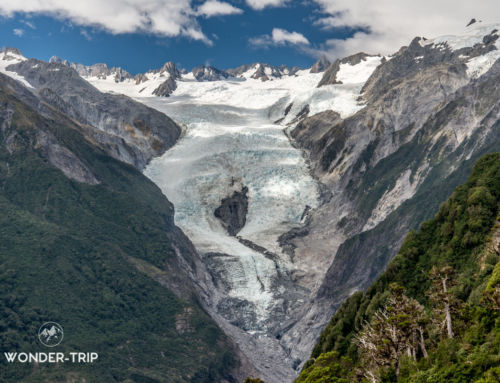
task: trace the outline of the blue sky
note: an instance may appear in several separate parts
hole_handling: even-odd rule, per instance
[[[25,56],[47,60],[53,55],[84,64],[104,62],[111,66],[120,66],[133,74],[160,67],[165,61],[172,61],[182,68],[191,69],[196,65],[206,64],[225,69],[257,61],[277,65],[283,64],[308,67],[323,53],[332,59],[361,51],[369,53],[391,53],[418,35],[430,36],[458,32],[471,17],[487,17],[491,14],[500,14],[500,10],[496,0],[478,0],[472,5],[458,5],[453,0],[422,0],[417,4],[409,0],[381,0],[377,1],[351,0],[153,0],[89,0],[78,2],[63,0],[0,0],[0,46],[14,46],[22,50]]]
[[[142,72],[159,67],[166,61],[171,61],[188,70],[203,63],[226,69],[244,64],[258,61],[276,65],[284,64],[305,67],[312,65],[316,58],[317,52],[307,50],[332,37],[342,38],[352,34],[351,28],[337,28],[333,30],[326,30],[314,26],[312,20],[320,14],[318,4],[293,5],[282,8],[273,7],[260,10],[255,10],[245,4],[238,5],[244,13],[197,19],[202,31],[213,43],[208,43],[183,35],[170,37],[151,33],[132,33],[114,34],[97,27],[80,26],[69,20],[59,20],[50,16],[17,14],[9,18],[4,17],[0,19],[0,45],[17,47],[27,56],[48,60],[53,54],[72,61],[87,64],[104,62],[112,66],[120,66],[132,73]],[[312,44],[303,45],[287,43],[280,45],[252,44],[253,39],[272,34],[274,28],[300,33]]]

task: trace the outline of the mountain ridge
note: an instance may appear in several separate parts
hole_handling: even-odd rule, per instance
[[[264,191],[270,195],[281,187],[292,195],[294,188],[285,188],[274,171],[265,172],[264,187],[255,182],[249,186],[247,218],[234,246],[251,253],[257,267],[229,272],[240,261],[237,254],[214,250],[201,255],[210,269],[206,273],[219,284],[211,291],[202,291],[219,325],[236,338],[264,379],[280,383],[300,370],[322,329],[341,302],[357,290],[367,288],[396,253],[406,232],[430,217],[452,188],[463,182],[474,161],[486,153],[499,150],[499,46],[497,25],[472,24],[463,36],[449,36],[429,40],[417,38],[391,56],[383,57],[360,54],[332,63],[322,73],[306,69],[282,75],[279,68],[243,66],[238,71],[240,78],[226,78],[203,66],[199,77],[217,81],[196,81],[193,73],[183,74],[151,72],[140,78],[115,82],[112,75],[83,78],[107,95],[121,93],[169,115],[186,127],[178,144],[148,165],[149,176],[155,176],[154,167],[175,154],[179,169],[201,160],[205,170],[216,164],[217,174],[238,169],[248,172],[247,164],[256,165],[258,158],[286,152],[290,155],[276,162],[284,166],[297,167],[296,153],[283,145],[284,130],[294,147],[307,155],[307,162],[322,197],[319,206],[294,206],[291,229],[284,233],[275,228],[279,243],[254,236],[251,215]],[[214,211],[230,198],[248,174],[235,173],[192,196],[206,202],[207,216],[217,235],[221,224],[212,222]],[[276,291],[263,283],[269,275],[261,266],[276,261],[276,286],[283,285],[286,292],[272,302],[283,302],[283,309],[269,318],[254,308],[252,298],[261,303]],[[13,76],[40,92],[40,84],[24,75],[38,69],[36,61],[24,62],[4,67]],[[235,282],[246,288],[246,283],[255,282],[253,293],[233,298]],[[208,143],[192,154],[185,143],[198,143],[203,139]],[[270,367],[276,359],[285,372],[281,376]],[[206,155],[221,142],[223,149],[213,157]],[[163,192],[179,193],[165,180]],[[176,203],[177,212],[184,214],[190,210]],[[256,121],[267,128],[257,131],[252,124]],[[192,237],[201,247],[208,239]],[[222,297],[229,297],[227,305],[217,305]],[[52,104],[68,109],[54,97]],[[58,68],[55,62],[52,67],[40,65],[47,71]],[[241,162],[242,155],[250,155],[250,160]],[[180,173],[170,179],[185,180]],[[290,208],[281,201],[275,206]],[[204,177],[193,186],[203,185]],[[236,281],[230,278],[233,274],[241,278]],[[254,270],[258,278],[251,280]]]
[[[408,359],[400,376],[394,375],[394,365],[389,365],[387,372],[371,370],[372,381],[394,381],[419,382],[428,379],[435,381],[468,381],[493,382],[498,371],[498,359],[482,359],[481,352],[486,349],[490,356],[499,353],[498,335],[498,310],[488,302],[485,287],[496,283],[492,272],[499,262],[497,249],[498,243],[498,203],[500,154],[496,153],[484,156],[475,164],[466,183],[455,189],[447,201],[442,204],[434,218],[422,224],[418,230],[409,233],[397,255],[389,264],[386,270],[366,291],[355,293],[344,302],[321,335],[320,339],[297,381],[313,383],[329,379],[340,382],[368,381],[367,368],[361,366],[364,357],[356,340],[362,329],[386,303],[393,283],[404,286],[405,294],[419,301],[430,313],[432,296],[425,295],[430,285],[430,272],[444,265],[454,270],[453,280],[458,281],[453,288],[453,296],[462,301],[461,311],[453,314],[455,340],[431,333],[432,329],[425,335],[429,356],[421,354],[414,360]],[[476,339],[474,330],[483,334]],[[429,322],[425,325],[431,328],[433,313]]]

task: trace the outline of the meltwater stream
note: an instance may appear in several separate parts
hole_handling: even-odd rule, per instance
[[[177,144],[163,155],[150,163],[145,172],[162,190],[175,207],[175,222],[189,237],[203,258],[220,293],[213,304],[222,317],[248,332],[268,332],[279,326],[296,303],[288,300],[305,298],[305,293],[291,283],[294,267],[291,259],[281,251],[277,240],[280,235],[302,224],[307,206],[314,208],[318,203],[318,189],[315,180],[311,178],[306,162],[301,152],[292,147],[281,126],[269,122],[267,109],[253,109],[216,104],[203,104],[194,99],[183,97],[172,97],[168,99],[152,98],[141,100],[150,106],[162,111],[187,127],[185,134]],[[245,225],[237,236],[268,250],[264,251],[234,237],[230,236],[214,213],[223,199],[243,187],[248,187],[248,211]]]

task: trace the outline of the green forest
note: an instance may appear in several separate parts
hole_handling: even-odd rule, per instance
[[[65,117],[54,112],[52,119],[45,118],[16,97],[0,75],[0,112],[12,112],[11,120],[0,127],[0,348],[4,352],[98,352],[99,361],[91,365],[77,364],[34,364],[8,363],[0,357],[0,382],[137,382],[146,383],[200,382],[209,383],[223,379],[236,364],[231,343],[203,309],[193,294],[186,291],[182,297],[158,282],[155,274],[174,283],[183,284],[182,274],[176,266],[175,249],[182,252],[188,261],[195,254],[188,240],[173,223],[173,207],[155,185],[134,168],[110,157],[82,136],[77,127]],[[72,181],[49,163],[47,152],[37,143],[40,132],[54,135],[60,145],[72,151],[99,180],[98,186]],[[44,348],[38,341],[37,334],[40,324],[54,320],[64,328],[64,341],[54,350]],[[5,149],[8,138],[11,142],[10,150]]]
[[[500,381],[500,218],[499,214],[500,194],[500,153],[483,156],[476,164],[467,182],[456,189],[431,220],[422,224],[418,230],[408,234],[399,252],[376,282],[366,292],[357,292],[344,302],[325,329],[296,382],[301,383],[393,382],[418,383],[430,382],[435,383],[495,383]]]

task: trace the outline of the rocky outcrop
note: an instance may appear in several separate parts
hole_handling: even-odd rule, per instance
[[[158,87],[153,91],[153,95],[155,95],[161,97],[167,97],[177,88],[177,84],[175,78],[171,77],[167,77],[169,78],[166,80]]]
[[[92,185],[95,185],[100,183],[95,176],[81,160],[72,152],[67,148],[59,144],[57,140],[53,134],[49,132],[39,131],[37,135],[37,140],[36,145],[39,145],[44,150],[49,161],[52,165],[62,171],[66,177],[75,181]]]
[[[75,70],[80,76],[85,77],[96,77],[101,79],[105,79],[109,76],[112,76],[115,82],[121,82],[127,79],[134,78],[131,74],[119,67],[114,67],[110,68],[104,63],[98,63],[88,66],[82,64],[76,63],[72,63],[57,56],[53,56],[49,59],[49,63],[62,64],[67,66]]]
[[[314,339],[343,300],[357,290],[366,288],[382,271],[398,250],[404,235],[432,216],[455,187],[464,182],[474,162],[483,154],[500,150],[500,60],[484,70],[479,78],[471,77],[470,60],[496,51],[497,32],[493,30],[486,33],[481,42],[469,47],[453,49],[447,42],[436,43],[418,38],[381,64],[374,72],[364,87],[362,97],[367,106],[352,116],[343,120],[335,112],[326,112],[306,118],[290,132],[296,143],[308,151],[312,168],[317,178],[329,189],[331,197],[318,209],[311,214],[307,229],[291,235],[286,245],[304,274],[299,276],[298,283],[312,289],[311,303],[303,311],[298,320],[282,338],[282,343],[289,346],[298,359],[311,349]],[[323,282],[316,288],[313,283],[319,280]]]
[[[0,49],[0,53],[5,53],[10,54],[8,53],[13,54],[19,56],[23,56],[21,51],[17,48],[13,47],[7,47],[9,48],[4,47]]]
[[[234,236],[245,226],[248,209],[248,187],[243,187],[241,191],[236,191],[230,196],[223,199],[220,206],[215,210],[214,214],[221,222],[230,235]]]
[[[173,62],[166,62],[159,70],[155,70],[151,73],[167,74],[174,79],[178,79],[181,78],[181,74]]]
[[[437,44],[430,43],[424,38],[418,37],[414,38],[408,47],[404,47],[396,54],[377,68],[365,85],[363,90],[365,98],[368,102],[378,100],[392,88],[412,77],[417,76],[420,71],[427,71],[435,67],[441,67],[445,66],[455,73],[464,73],[466,68],[466,63],[472,58],[484,55],[497,49],[495,44],[499,36],[498,30],[494,29],[484,36],[482,42],[470,47],[466,47],[454,50],[445,42]]]
[[[135,84],[138,85],[149,80],[149,78],[144,74],[136,74],[138,75],[134,76]]]
[[[44,113],[48,115],[54,120],[60,120],[59,116],[44,108],[40,108],[40,104],[32,93],[28,91],[18,83],[0,73],[0,89],[4,94],[4,101],[0,107],[0,147],[3,142],[8,153],[12,155],[18,152],[24,152],[32,146],[38,149],[48,161],[53,166],[61,170],[66,177],[75,181],[92,185],[100,184],[100,182],[86,164],[69,148],[64,143],[57,139],[55,135],[46,124],[35,121],[31,121],[35,126],[28,132],[24,131],[25,126],[20,127],[19,120],[23,118],[21,108],[16,104],[16,100],[13,95],[21,98],[27,102],[27,104],[39,109],[40,113]],[[11,125],[14,119],[15,126]]]
[[[336,157],[337,151],[343,149],[347,136],[345,128],[342,127],[340,123],[342,120],[339,114],[333,111],[326,111],[305,119],[299,123],[290,132],[291,137],[303,148],[307,150],[313,163],[323,162],[330,162],[332,157]],[[325,148],[329,148],[329,153],[325,154]],[[332,129],[332,126],[339,126],[335,129]]]
[[[97,77],[103,79],[105,79],[112,74],[115,74],[111,71],[118,70],[122,72],[121,68],[108,68],[106,64],[102,63],[97,63],[90,66],[86,66],[82,64],[70,63],[65,60],[60,62],[76,70],[79,75],[83,77]],[[48,61],[53,63],[54,61]]]
[[[159,156],[175,143],[181,132],[181,128],[165,115],[153,109],[147,107],[125,96],[101,93],[86,81],[74,70],[63,64],[57,63],[47,63],[37,60],[32,59],[9,66],[9,70],[16,72],[21,75],[38,91],[41,98],[50,105],[69,115],[80,123],[85,134],[94,141],[100,143],[107,152],[114,157],[142,169],[155,156]]]
[[[331,64],[331,63],[326,56],[322,55],[313,65],[311,68],[310,73],[320,73],[325,71]]]
[[[211,66],[207,66],[203,65],[195,68],[192,71],[194,78],[198,81],[217,81],[221,80],[226,79],[231,75],[226,72]]]
[[[177,88],[177,84],[176,80],[181,79],[181,74],[178,70],[173,62],[168,62],[163,65],[161,69],[156,71],[152,71],[152,73],[158,73],[162,76],[164,76],[168,78],[158,87],[153,91],[153,95],[161,97],[167,97]],[[146,78],[145,82],[147,80],[147,76]]]
[[[233,77],[242,77],[244,74],[250,78],[259,79],[263,81],[267,81],[273,78],[280,78],[283,76],[291,76],[301,69],[295,66],[293,67],[289,67],[285,65],[282,65],[278,67],[262,63],[254,63],[252,64],[248,64],[232,69],[227,70],[226,72]]]
[[[342,84],[342,82],[337,80],[337,75],[340,69],[340,65],[343,64],[356,65],[365,60],[369,55],[362,53],[357,54],[353,55],[340,60],[338,59],[327,67],[322,78],[318,84],[318,88],[325,85]]]

